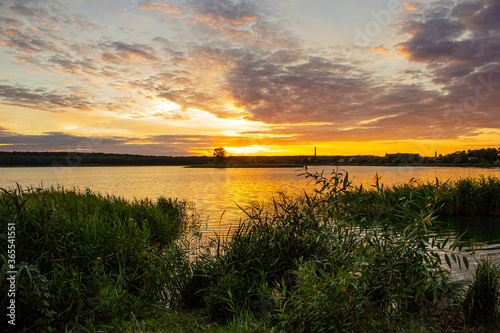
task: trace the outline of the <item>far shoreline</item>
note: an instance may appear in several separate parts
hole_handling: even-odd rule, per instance
[[[0,165],[0,168],[30,168],[49,167],[58,168],[101,167],[158,167],[173,166],[187,168],[218,168],[218,169],[233,168],[298,168],[323,166],[328,167],[346,167],[355,166],[378,167],[422,167],[469,168],[500,169],[500,164],[428,164],[353,164],[355,163],[347,164],[234,164],[228,163],[230,164],[202,164],[186,165],[164,164],[146,164],[142,165],[132,164],[89,164],[67,165]]]
[[[218,156],[162,156],[85,152],[10,152],[0,151],[0,167],[79,167],[84,166],[95,167],[118,166],[175,166],[191,168],[299,168],[306,166],[325,166],[342,167],[355,166],[392,167],[396,166],[401,167],[462,167],[485,168],[500,168],[500,150],[488,148],[478,150],[460,151],[443,156],[425,157],[418,154],[406,153],[387,154],[383,156],[367,155],[305,155],[283,156],[239,156],[235,155],[222,157]]]
[[[462,168],[476,168],[493,169],[497,168],[500,169],[500,165],[468,164],[461,165],[455,164],[230,164],[226,165],[216,164],[207,164],[205,165],[188,165],[183,167],[188,168],[276,168],[297,167],[301,168],[308,167],[315,167],[319,166],[332,167],[346,167],[355,166],[378,167],[440,167],[447,168],[451,167]]]

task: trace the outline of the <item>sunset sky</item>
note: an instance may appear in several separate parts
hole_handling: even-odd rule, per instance
[[[312,155],[316,146],[320,155],[371,154],[409,152],[429,156],[458,150],[500,146],[500,0],[459,1],[333,0],[141,0],[135,1],[73,0],[28,0],[24,1],[0,1],[0,151],[75,151],[167,155],[208,155],[219,145],[234,155]]]

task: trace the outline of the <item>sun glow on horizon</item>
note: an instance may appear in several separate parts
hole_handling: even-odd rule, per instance
[[[252,146],[240,147],[226,147],[225,149],[229,154],[236,155],[253,155],[272,152],[276,147],[271,147],[255,145],[250,145]]]

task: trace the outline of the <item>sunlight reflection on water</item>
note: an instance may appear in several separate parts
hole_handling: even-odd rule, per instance
[[[75,187],[83,190],[88,187],[94,191],[123,197],[130,200],[145,198],[155,199],[160,196],[173,197],[193,202],[200,213],[201,218],[212,229],[226,230],[229,226],[238,224],[239,220],[245,217],[238,205],[244,207],[252,202],[267,203],[280,191],[290,195],[298,195],[311,188],[304,176],[298,176],[305,171],[295,168],[230,168],[226,169],[198,168],[188,168],[173,166],[127,166],[125,167],[48,167],[0,168],[0,187],[8,187],[18,183],[23,186],[63,186],[67,188]],[[348,166],[339,168],[340,171],[346,170],[356,186],[362,183],[365,188],[374,184],[374,177],[377,172],[385,186],[408,181],[412,178],[433,182],[436,177],[441,181],[472,176],[500,176],[499,169],[432,167],[390,167],[368,166]],[[309,167],[310,172],[325,170],[326,175],[337,167],[327,166]]]

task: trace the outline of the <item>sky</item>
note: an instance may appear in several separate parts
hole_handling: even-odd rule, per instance
[[[0,0],[0,151],[72,151],[174,156],[211,155],[215,147],[224,147],[231,155],[313,155],[315,146],[319,155],[380,155],[403,152],[432,156],[461,150],[500,146],[500,0],[424,0],[407,2],[398,0],[109,0],[30,0],[18,1]]]

